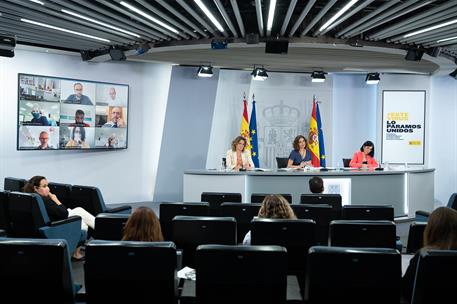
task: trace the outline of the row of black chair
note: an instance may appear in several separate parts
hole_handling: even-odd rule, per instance
[[[87,303],[177,303],[179,298],[176,274],[176,249],[173,243],[90,241],[86,248],[85,281],[86,292],[83,298]],[[186,293],[186,297],[193,298],[198,303],[286,303],[288,299],[287,250],[277,246],[242,246],[202,245],[197,248],[196,269],[197,275],[194,294]],[[401,283],[401,260],[399,252],[391,249],[324,247],[314,246],[309,249],[308,256],[304,300],[309,304],[332,303],[400,303]],[[10,296],[18,302],[44,301],[48,303],[74,303],[77,289],[72,279],[68,249],[65,240],[9,239],[0,239],[0,291],[5,298]],[[418,264],[412,303],[457,303],[454,277],[457,270],[457,251],[446,251],[428,250],[421,253]],[[185,295],[186,283],[184,289],[181,296]]]
[[[115,208],[108,208],[105,203],[101,191],[96,187],[91,186],[75,185],[60,183],[56,183],[50,182],[48,186],[49,186],[51,193],[55,194],[66,207],[72,209],[80,206],[90,213],[95,216],[100,213],[130,213],[132,208],[129,206],[122,206]],[[4,190],[11,191],[22,192],[24,186],[27,181],[25,179],[6,177],[4,180]]]

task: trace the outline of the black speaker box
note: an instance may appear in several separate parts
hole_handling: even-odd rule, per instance
[[[424,53],[424,51],[423,50],[415,49],[409,49],[407,52],[406,57],[405,55],[405,60],[410,61],[419,61],[421,60]]]
[[[288,50],[288,44],[289,42],[285,40],[274,40],[272,41],[267,41],[266,44],[265,49],[265,53],[280,54],[287,54]]]
[[[117,61],[121,61],[126,60],[126,58],[123,50],[117,49],[110,49],[109,52],[110,55],[112,60]]]
[[[14,57],[14,50],[10,50],[0,49],[0,57],[6,57],[10,58]]]

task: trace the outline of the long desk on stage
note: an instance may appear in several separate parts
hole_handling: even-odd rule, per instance
[[[201,201],[201,192],[223,192],[242,193],[242,202],[249,203],[252,193],[278,193],[291,194],[293,203],[299,203],[301,194],[309,193],[308,180],[314,176],[320,176],[325,180],[347,185],[349,194],[347,204],[354,205],[393,205],[396,217],[405,216],[414,217],[416,210],[432,211],[434,204],[434,169],[412,168],[404,170],[366,171],[358,170],[301,171],[270,171],[264,172],[254,171],[238,172],[211,170],[188,170],[184,172],[183,193],[183,200],[187,202]]]

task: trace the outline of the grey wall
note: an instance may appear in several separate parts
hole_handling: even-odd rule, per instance
[[[154,201],[182,201],[183,171],[189,169],[198,169],[205,168],[208,150],[219,72],[215,69],[213,78],[200,78],[196,75],[197,69],[193,67],[183,67],[175,66],[172,70],[161,148],[154,197]]]

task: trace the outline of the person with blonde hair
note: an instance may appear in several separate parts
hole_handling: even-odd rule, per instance
[[[237,171],[242,170],[249,170],[254,168],[254,164],[251,155],[251,151],[246,149],[247,142],[245,138],[241,136],[237,136],[232,142],[231,147],[226,154],[226,167],[231,170]]]
[[[409,304],[411,301],[418,261],[420,256],[420,251],[423,249],[446,250],[457,250],[457,211],[448,207],[439,207],[431,213],[424,231],[423,240],[423,245],[422,249],[418,251],[410,261],[409,265],[402,279],[402,290],[403,296]]]
[[[289,202],[281,195],[275,194],[267,195],[264,199],[259,210],[257,218],[282,219],[297,219],[297,218],[293,210],[290,206]],[[243,245],[251,245],[251,231],[248,231],[243,240]]]
[[[145,207],[140,207],[134,210],[134,211],[129,217],[124,228],[122,240],[129,241],[135,241],[156,242],[164,240],[161,229],[160,223],[158,218],[152,209]]]

